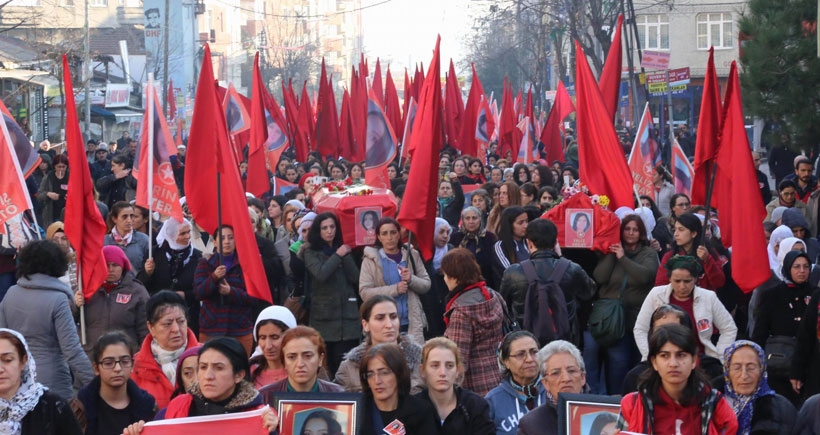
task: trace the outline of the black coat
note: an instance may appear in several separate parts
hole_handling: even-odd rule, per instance
[[[170,267],[170,261],[166,255],[168,245],[156,248],[153,254],[155,269],[153,274],[149,275],[143,270],[137,275],[137,279],[142,283],[151,295],[163,290],[182,291],[185,295],[185,301],[188,308],[188,325],[198,336],[199,328],[200,303],[195,297],[193,292],[195,271],[202,256],[202,252],[194,248],[190,259],[177,274],[177,276],[171,276]]]
[[[489,405],[485,399],[469,390],[466,390],[459,387],[455,387],[457,402],[456,407],[445,419],[443,425],[439,427],[439,433],[443,435],[492,435],[496,433],[494,423],[490,417],[489,410]],[[430,402],[428,391],[426,389],[415,395],[417,398]]]
[[[101,401],[100,392],[101,381],[98,375],[93,381],[79,391],[77,397],[81,403],[85,414],[86,424],[85,435],[95,435],[99,433],[111,433],[112,428],[105,428],[101,429],[97,426],[100,401]],[[157,409],[156,403],[153,397],[147,392],[138,387],[134,381],[129,379],[126,388],[130,403],[126,409],[129,414],[129,418],[133,424],[141,420],[146,421],[151,421],[156,413]]]
[[[790,378],[799,380],[804,382],[801,392],[802,397],[807,398],[820,392],[820,373],[818,369],[820,365],[820,353],[818,349],[818,304],[820,304],[820,290],[816,290],[813,294],[797,330],[797,344],[793,361]]]
[[[766,396],[757,399],[754,404],[751,431],[751,435],[788,435],[793,434],[793,427],[797,416],[797,412],[793,405],[785,397],[778,395]]]
[[[494,245],[497,240],[495,233],[486,231],[484,237],[479,238],[478,244],[472,241],[467,242],[464,247],[472,252],[476,256],[476,260],[480,266],[482,275],[487,285],[492,288],[499,288],[500,280],[501,277],[495,274],[493,268],[494,259],[493,252]],[[452,233],[450,243],[455,247],[460,247],[466,235],[460,231]]]
[[[66,401],[46,390],[39,400],[34,409],[27,414],[22,420],[22,435],[83,435],[82,430],[74,414]]]
[[[551,435],[558,434],[558,412],[556,406],[548,401],[529,412],[520,419],[517,433],[525,435]]]
[[[407,434],[420,435],[432,435],[438,433],[437,416],[437,412],[430,402],[422,400],[413,396],[401,396],[399,400],[399,404],[398,408],[390,413],[391,418],[388,422],[382,419],[383,427],[375,427],[374,420],[374,413],[378,411],[371,397],[366,398],[365,403],[365,412],[363,429],[361,435],[376,435],[384,433],[382,429],[395,420],[400,421],[404,426]]]

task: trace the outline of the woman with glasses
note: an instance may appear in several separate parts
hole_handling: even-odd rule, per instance
[[[96,378],[80,390],[77,396],[80,406],[80,411],[75,410],[75,415],[84,415],[85,435],[110,434],[119,434],[127,426],[140,420],[151,421],[156,412],[156,403],[153,397],[135,383],[130,377],[133,368],[132,343],[126,334],[119,331],[113,331],[102,336],[93,347],[92,360]]]
[[[537,357],[539,346],[536,337],[528,331],[518,331],[507,334],[504,338],[497,353],[498,362],[502,369],[502,378],[500,384],[489,392],[485,397],[490,405],[490,416],[494,423],[497,434],[516,434],[521,417],[547,401],[545,386],[542,382]]]
[[[519,435],[537,434],[546,435],[558,434],[558,414],[557,405],[559,393],[580,394],[585,392],[586,382],[586,375],[584,361],[578,348],[571,343],[563,340],[557,340],[551,342],[542,348],[537,355],[541,377],[541,381],[546,390],[547,401],[521,418],[518,430]]]
[[[359,371],[365,396],[365,423],[361,434],[366,435],[374,435],[386,433],[400,433],[426,435],[438,433],[437,413],[429,402],[410,395],[411,374],[401,349],[397,344],[379,344],[368,349],[361,362]]]

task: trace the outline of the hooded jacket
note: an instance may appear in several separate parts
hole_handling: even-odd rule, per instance
[[[794,208],[791,208],[783,212],[782,221],[782,225],[786,226],[793,230],[796,228],[802,228],[807,231],[803,239],[802,239],[806,246],[806,253],[809,255],[810,265],[815,263],[820,252],[820,244],[816,239],[812,237],[813,234],[812,229],[803,214]]]
[[[526,401],[510,384],[509,377],[505,377],[498,386],[491,390],[485,397],[490,406],[490,417],[494,423],[497,434],[515,434],[519,425],[519,420],[530,411],[526,406]],[[547,402],[546,393],[543,383],[538,382],[538,397],[535,404],[536,408]]]
[[[99,337],[112,330],[121,330],[127,334],[134,343],[140,343],[148,334],[146,322],[146,306],[149,296],[146,289],[128,273],[124,272],[121,281],[115,288],[108,292],[102,287],[85,303],[85,309],[87,344],[83,347],[90,356],[93,347]]]
[[[342,386],[346,392],[362,392],[362,387],[360,373],[360,363],[369,346],[365,343],[361,343],[346,354],[335,375],[334,383]],[[408,366],[411,370],[411,394],[417,394],[423,387],[423,381],[419,373],[422,356],[422,350],[421,346],[407,336],[403,334],[398,341],[407,362]]]

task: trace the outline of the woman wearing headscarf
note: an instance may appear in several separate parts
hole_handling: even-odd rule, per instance
[[[497,279],[493,271],[493,246],[497,240],[495,234],[487,230],[482,224],[482,214],[478,208],[470,206],[463,210],[461,216],[461,225],[458,230],[451,236],[451,244],[456,247],[466,248],[475,255],[476,260],[481,267],[481,272],[487,285],[494,288],[498,287]]]
[[[85,305],[86,330],[87,344],[83,346],[86,353],[91,354],[94,343],[107,332],[114,330],[123,330],[134,343],[141,343],[148,334],[146,323],[146,304],[150,296],[145,287],[130,274],[131,265],[124,253],[118,246],[105,246],[102,251],[108,267],[108,275],[99,289],[88,299],[84,298],[81,292],[75,293],[75,301],[78,307]]]
[[[0,329],[0,355],[3,355],[2,368],[3,377],[0,383],[0,434],[38,435],[81,435],[82,431],[66,400],[37,382],[35,361],[22,334],[11,329]]]
[[[422,304],[427,321],[427,328],[425,332],[425,338],[428,339],[434,337],[440,336],[444,333],[445,327],[443,319],[445,299],[448,292],[447,287],[440,272],[442,257],[454,247],[449,243],[452,228],[446,220],[442,218],[436,218],[435,222],[434,241],[434,256],[429,262],[425,262],[428,275],[431,279],[431,284],[430,291],[420,296]]]
[[[179,221],[174,218],[170,218],[163,225],[156,236],[157,248],[153,251],[154,258],[148,258],[145,262],[144,270],[137,275],[137,279],[143,283],[151,296],[161,290],[169,290],[177,292],[186,301],[188,316],[188,326],[197,336],[199,332],[199,323],[200,305],[193,292],[194,277],[202,252],[192,246],[191,240],[192,230],[192,224],[186,219]]]
[[[792,231],[789,227],[782,225],[776,228],[771,234],[767,248],[770,268],[776,275],[779,271],[781,266],[777,257],[779,250],[780,243],[786,238],[794,236]]]
[[[793,405],[784,397],[775,393],[768,385],[767,360],[764,350],[754,342],[743,340],[737,340],[724,351],[724,370],[723,377],[725,384],[723,390],[724,396],[732,407],[738,420],[738,435],[762,434],[785,435],[793,433],[792,426],[796,417],[796,411]]]
[[[46,233],[46,239],[52,241],[60,247],[66,255],[66,260],[68,264],[68,268],[66,274],[60,279],[71,287],[72,293],[74,293],[78,290],[76,257],[74,252],[69,243],[64,231],[64,226],[63,222],[57,221],[48,226]]]

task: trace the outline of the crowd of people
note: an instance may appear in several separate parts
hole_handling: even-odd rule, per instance
[[[126,135],[111,144],[88,143],[88,161],[76,163],[44,146],[41,166],[27,179],[40,229],[30,215],[23,219],[24,243],[0,233],[0,434],[139,434],[151,420],[235,413],[273,405],[281,392],[362,393],[365,417],[356,432],[375,435],[400,426],[408,434],[557,434],[561,393],[621,396],[620,414],[603,412],[595,417],[590,434],[611,434],[621,430],[643,433],[708,434],[820,434],[820,346],[820,286],[817,185],[808,157],[796,157],[793,176],[784,176],[767,208],[766,230],[771,279],[747,295],[731,280],[731,251],[721,244],[719,216],[675,189],[665,168],[657,167],[654,194],[639,197],[633,208],[619,208],[620,238],[604,252],[562,247],[557,225],[541,216],[581,188],[576,161],[518,164],[496,155],[494,145],[485,159],[463,156],[449,147],[441,151],[432,259],[426,260],[395,216],[362,215],[361,224],[375,240],[372,246],[353,247],[343,242],[343,225],[336,213],[315,210],[316,177],[353,183],[363,182],[363,164],[311,154],[307,162],[298,162],[287,152],[269,175],[297,186],[280,195],[272,191],[259,198],[247,194],[248,215],[256,234],[256,246],[238,246],[229,225],[210,235],[200,228],[182,200],[184,220],[160,216],[133,203],[136,182],[130,174],[137,143]],[[89,298],[78,285],[76,257],[64,233],[63,214],[70,164],[89,164],[98,194],[98,206],[108,226],[103,253],[109,275]],[[564,336],[549,338],[527,329],[530,295],[541,281],[559,288],[567,326]],[[237,250],[259,250],[274,304],[249,296]],[[342,434],[346,430],[332,410],[316,410],[305,420],[300,433]],[[401,206],[409,164],[390,164],[391,187]],[[613,305],[620,311],[615,331],[594,327],[592,319]],[[275,434],[280,428],[279,414],[266,408],[260,421],[265,430]],[[172,159],[181,195],[186,149]]]

